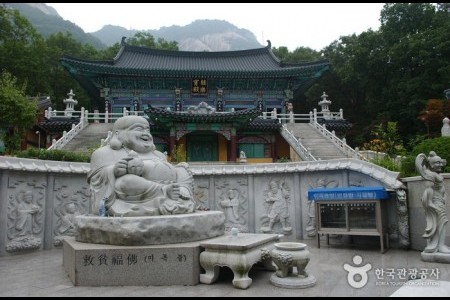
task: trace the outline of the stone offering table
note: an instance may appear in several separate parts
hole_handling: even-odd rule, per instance
[[[205,274],[200,274],[200,283],[210,284],[214,283],[218,278],[220,267],[227,266],[233,271],[234,277],[232,282],[234,287],[242,289],[246,289],[252,284],[252,279],[248,277],[248,273],[254,264],[261,261],[268,270],[275,270],[270,255],[270,251],[274,248],[274,244],[279,240],[278,234],[263,234],[239,233],[237,236],[227,235],[201,242],[200,246],[206,250],[200,253],[200,265],[206,270]]]

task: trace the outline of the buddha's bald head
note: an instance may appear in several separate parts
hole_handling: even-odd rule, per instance
[[[117,150],[123,147],[133,150],[139,153],[144,153],[156,150],[156,148],[153,142],[153,138],[150,132],[150,128],[149,123],[146,119],[140,116],[127,116],[119,118],[114,124],[113,129],[113,137],[110,143],[111,148]]]

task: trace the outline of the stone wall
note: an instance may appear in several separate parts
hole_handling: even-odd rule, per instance
[[[325,161],[258,164],[230,164],[206,165],[194,164],[190,166],[195,182],[194,193],[198,208],[224,211],[226,218],[226,230],[236,226],[242,232],[260,233],[266,232],[283,234],[294,239],[315,239],[315,229],[314,208],[307,199],[307,189],[321,187],[383,186],[390,192],[391,198],[388,202],[389,226],[392,230],[391,238],[394,246],[402,223],[398,215],[397,193],[406,187],[398,179],[398,173],[389,171],[370,163],[354,159],[337,159]],[[24,251],[37,251],[61,246],[61,237],[74,235],[72,221],[75,215],[89,213],[90,193],[86,175],[90,168],[89,164],[0,157],[0,256],[9,255]],[[282,211],[273,207],[271,202],[267,201],[272,195],[284,200],[280,205],[286,207],[285,222],[276,221],[270,229],[270,215]],[[416,211],[414,216],[421,221],[420,212]],[[416,197],[416,193],[408,192],[408,197]],[[421,231],[414,226],[410,232]],[[421,200],[408,200],[413,204]]]

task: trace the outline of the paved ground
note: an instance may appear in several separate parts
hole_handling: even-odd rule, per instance
[[[235,289],[232,285],[232,272],[226,267],[222,268],[218,281],[211,285],[201,284],[194,286],[136,286],[114,287],[86,287],[74,286],[63,269],[62,262],[62,250],[57,249],[0,257],[0,297],[36,297],[40,296],[53,297],[107,297],[121,296],[135,297],[139,296],[154,297],[301,297],[312,296],[363,297],[370,296],[374,297],[395,296],[441,296],[450,295],[450,266],[445,264],[427,263],[420,261],[420,251],[408,251],[391,249],[382,255],[378,246],[369,246],[335,245],[326,246],[324,242],[319,250],[315,240],[300,241],[306,243],[312,255],[307,271],[316,277],[318,283],[313,287],[302,289],[285,289],[274,286],[270,283],[269,279],[273,272],[254,267],[249,274],[253,281],[252,285],[246,290]],[[361,288],[352,287],[347,279],[349,273],[344,269],[344,265],[348,264],[347,269],[355,267],[359,259],[354,256],[359,256],[363,259],[359,266],[370,264],[371,268],[367,273],[367,283]],[[409,281],[410,286],[406,286],[407,278],[413,274],[414,270],[422,273],[426,281]],[[361,282],[362,277],[358,275],[352,277],[357,284]]]

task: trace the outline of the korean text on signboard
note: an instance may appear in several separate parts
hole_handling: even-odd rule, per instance
[[[192,79],[191,88],[191,93],[194,95],[207,95],[208,90],[207,87],[207,79],[203,79],[196,78]]]
[[[378,199],[377,194],[374,192],[323,192],[321,193],[317,193],[312,196],[313,200],[346,200],[365,199]]]

